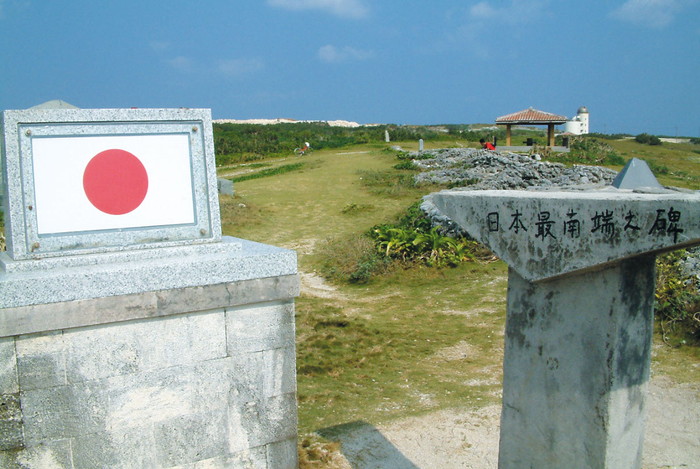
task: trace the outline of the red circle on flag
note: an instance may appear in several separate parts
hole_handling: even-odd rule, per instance
[[[117,149],[110,149],[99,153],[92,158],[86,167],[83,176],[83,187],[86,195],[91,203],[102,212],[113,215],[120,215],[128,213],[136,209],[144,201],[148,188],[148,175],[144,166],[138,158],[128,151]]]

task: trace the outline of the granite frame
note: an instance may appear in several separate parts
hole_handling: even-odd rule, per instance
[[[76,254],[97,253],[159,247],[219,242],[221,238],[221,226],[217,193],[210,188],[216,188],[216,173],[210,109],[97,109],[33,110],[5,110],[0,117],[2,132],[0,167],[4,167],[4,205],[7,247],[7,255],[14,260],[38,259]],[[188,134],[194,214],[194,222],[190,224],[111,229],[62,233],[40,234],[37,225],[36,211],[29,208],[35,204],[32,153],[32,139],[47,137],[118,136],[127,135],[131,136],[170,135]]]

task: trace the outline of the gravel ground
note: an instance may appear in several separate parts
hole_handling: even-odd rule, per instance
[[[411,417],[377,428],[367,424],[357,424],[350,430],[337,436],[345,460],[342,465],[334,466],[358,469],[434,469],[488,469],[497,467],[500,407],[494,405],[475,411],[444,410],[419,417]],[[649,386],[647,405],[648,414],[643,455],[643,469],[700,469],[700,386],[678,385],[663,377],[653,378]]]

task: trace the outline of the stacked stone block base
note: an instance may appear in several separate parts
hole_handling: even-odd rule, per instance
[[[47,315],[77,308],[85,315],[93,308],[112,310],[119,317],[126,313],[119,308],[148,311],[153,317],[97,325],[0,337],[0,467],[45,468],[167,468],[223,467],[296,468],[296,396],[293,299],[299,287],[296,275],[199,287],[190,291],[185,300],[181,289],[41,305],[41,313]],[[5,310],[5,314],[27,315],[35,305]],[[185,303],[187,307],[179,313],[174,311]]]

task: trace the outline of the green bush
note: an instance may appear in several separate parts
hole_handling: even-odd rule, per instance
[[[412,161],[408,160],[405,160],[393,166],[395,168],[393,169],[404,170],[412,170],[414,171],[419,169]]]
[[[482,255],[483,247],[474,241],[466,238],[452,238],[442,235],[437,227],[432,227],[431,223],[419,208],[420,203],[412,205],[396,223],[390,223],[373,226],[365,235],[340,240],[336,239],[327,240],[317,251],[321,260],[321,272],[325,277],[336,281],[354,283],[366,283],[374,276],[382,274],[392,270],[393,266],[409,267],[415,265],[421,265],[440,268],[455,266],[462,262],[473,260]]]
[[[685,343],[689,340],[696,345],[700,345],[700,295],[698,291],[698,279],[694,276],[687,275],[683,270],[682,263],[686,255],[686,251],[681,250],[657,257],[657,285],[655,295],[655,313],[657,325],[661,330],[664,341],[674,344]]]
[[[397,223],[377,225],[370,230],[369,235],[374,241],[377,252],[388,258],[405,263],[411,264],[418,263],[433,267],[455,266],[461,262],[474,259],[474,252],[477,246],[475,241],[464,238],[453,238],[442,235],[437,227],[433,227],[430,221],[420,209],[420,203],[412,205]]]
[[[635,137],[635,141],[641,144],[656,145],[661,145],[662,143],[660,139],[656,136],[647,134],[648,133],[644,133],[640,134]]]
[[[608,134],[593,132],[587,134],[587,136],[592,137],[609,140],[618,140],[630,137],[633,135],[622,133],[612,134]]]
[[[560,153],[550,158],[550,160],[564,163],[577,164],[600,165],[624,165],[625,161],[623,157],[616,152],[610,145],[598,139],[587,136],[574,137],[571,143],[569,153]]]
[[[669,174],[670,171],[668,167],[664,165],[659,164],[651,160],[645,159],[645,161],[649,167],[652,172],[656,175],[660,174],[665,175]]]
[[[321,259],[320,272],[326,278],[340,282],[359,283],[366,283],[374,276],[385,272],[389,268],[390,260],[376,252],[373,241],[367,236],[354,236],[347,239],[329,239],[319,245],[317,252]]]

